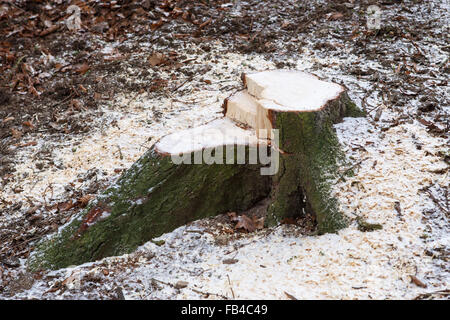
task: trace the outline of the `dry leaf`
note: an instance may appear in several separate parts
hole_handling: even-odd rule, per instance
[[[287,297],[291,300],[299,300],[297,298],[290,294],[286,292],[284,292]]]
[[[212,19],[211,18],[201,24],[199,25],[199,29],[202,29],[203,28],[212,22]]]
[[[84,75],[90,68],[88,64],[86,63],[82,63],[84,64],[76,65],[74,70],[78,73],[82,75]]]
[[[259,219],[255,217],[253,217],[253,222],[255,226],[256,229],[259,230],[263,229],[264,228],[264,224],[265,218],[263,217],[259,218]]]
[[[178,281],[174,286],[176,289],[180,289],[185,288],[187,287],[189,283],[185,281]]]
[[[344,15],[342,13],[338,12],[333,12],[335,13],[331,13],[328,18],[328,20],[338,20],[344,17]]]
[[[83,109],[83,103],[79,101],[81,100],[76,99],[72,99],[70,103],[70,104],[75,110],[79,110]]]
[[[11,133],[13,137],[14,138],[18,139],[22,136],[22,132],[16,129],[12,128],[11,129]]]
[[[283,29],[288,27],[290,24],[290,22],[286,20],[284,20],[281,25],[281,29],[282,27]]]
[[[23,144],[17,144],[16,146],[20,148],[23,147],[32,146],[36,146],[37,144],[37,142],[35,141],[31,141]]]
[[[151,24],[151,30],[153,31],[157,29],[162,26],[166,21],[167,23],[167,20],[163,18],[159,18],[161,19],[159,20],[158,21]]]
[[[78,201],[80,204],[80,205],[82,208],[86,206],[93,197],[94,196],[89,194],[87,195],[86,195],[78,199]]]
[[[231,212],[227,213],[227,214],[231,221],[236,221],[237,216],[236,212]]]
[[[245,215],[242,215],[238,217],[237,218],[238,221],[235,227],[236,229],[240,229],[241,228],[249,232],[253,232],[257,229],[256,228],[252,219]]]
[[[412,282],[418,286],[423,288],[427,288],[427,285],[415,276],[414,275],[410,275],[411,279]]]
[[[71,200],[68,201],[60,203],[57,204],[57,207],[60,212],[63,212],[68,210],[74,207],[74,205]]]
[[[59,30],[59,25],[54,25],[46,29],[39,33],[41,34],[38,34],[42,37],[43,37],[49,34],[55,32],[58,28]]]
[[[156,52],[157,53],[153,53],[152,56],[149,57],[149,63],[153,66],[155,66],[164,63],[166,60],[166,58],[164,54]]]
[[[21,124],[30,128],[34,128],[35,127],[32,123],[31,121],[25,121]]]
[[[221,262],[224,264],[234,264],[238,262],[240,260],[236,259],[226,259]]]
[[[15,118],[13,117],[8,117],[4,119],[3,119],[2,123],[5,123],[9,121],[15,120]]]

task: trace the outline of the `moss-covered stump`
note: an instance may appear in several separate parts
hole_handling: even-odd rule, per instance
[[[54,269],[96,260],[104,257],[128,253],[153,238],[191,221],[231,211],[246,211],[262,199],[269,198],[266,221],[269,226],[277,224],[285,218],[298,216],[307,211],[315,215],[320,233],[333,232],[347,225],[339,210],[338,200],[331,196],[331,185],[344,158],[332,125],[338,122],[345,116],[358,116],[363,115],[348,97],[343,86],[323,81],[314,76],[300,72],[284,71],[269,71],[243,76],[246,89],[228,98],[224,104],[225,118],[216,120],[204,126],[175,133],[162,138],[152,149],[147,152],[109,189],[55,235],[39,244],[29,260],[30,269]]]
[[[284,219],[303,215],[306,211],[316,217],[319,233],[334,232],[345,226],[346,222],[339,210],[338,200],[331,196],[331,184],[336,177],[339,167],[345,163],[345,156],[341,150],[333,125],[341,121],[343,117],[356,117],[365,115],[349,98],[343,86],[319,80],[316,76],[294,71],[282,71],[276,70],[242,76],[246,89],[227,99],[224,107],[226,115],[236,121],[263,131],[265,130],[278,129],[277,145],[280,152],[280,170],[273,176],[271,198],[271,203],[267,209],[266,226],[274,226]]]
[[[342,118],[352,112],[348,97],[344,93],[341,98],[332,101],[331,105],[317,111],[296,113],[288,112],[273,112],[274,127],[280,128],[280,143],[279,147],[283,152],[280,156],[280,170],[273,180],[272,202],[268,209],[268,214],[266,220],[266,225],[271,226],[276,225],[284,219],[297,216],[302,216],[304,212],[308,212],[316,217],[319,233],[334,232],[346,225],[345,221],[339,211],[337,199],[331,196],[331,184],[337,175],[338,170],[345,162],[345,156],[342,152],[337,138],[333,128],[333,124],[339,122]]]
[[[222,130],[238,133],[231,141],[210,142],[208,146],[199,148],[190,152],[181,152],[179,156],[172,156],[164,144],[168,142],[170,148],[172,136],[169,136],[143,155],[131,168],[124,173],[114,186],[109,189],[77,217],[50,239],[41,243],[29,261],[31,269],[53,269],[100,259],[104,257],[128,253],[134,250],[140,245],[164,233],[172,230],[191,221],[231,211],[244,211],[269,195],[271,188],[270,176],[260,175],[261,163],[256,159],[253,164],[235,164],[227,164],[233,157],[237,160],[242,152],[247,156],[258,155],[258,147],[270,155],[270,148],[264,142],[258,143],[253,131],[246,131],[236,126],[229,120],[217,120],[205,126],[179,133],[184,140],[180,145],[181,149],[187,146],[189,134],[200,130],[207,131],[214,135]],[[223,152],[219,147],[227,145],[231,152]],[[212,164],[204,163],[209,155]],[[199,158],[204,162],[199,164],[195,164]]]

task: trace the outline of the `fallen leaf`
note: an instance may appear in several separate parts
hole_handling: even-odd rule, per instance
[[[202,29],[203,28],[212,22],[212,19],[211,18],[201,24],[199,25],[199,29]]]
[[[338,12],[334,12],[329,15],[328,20],[338,20],[343,18],[345,16],[342,13]]]
[[[412,282],[418,286],[423,288],[427,288],[427,285],[415,276],[414,275],[410,275],[411,279]]]
[[[14,117],[9,117],[5,118],[2,122],[3,123],[7,123],[5,122],[11,121],[15,119]]]
[[[79,276],[78,278],[75,274],[72,274],[61,283],[62,286],[69,286],[77,280],[78,280]]]
[[[73,204],[71,200],[68,201],[60,203],[59,202],[57,206],[58,210],[58,211],[63,212],[68,210],[74,207],[74,202]]]
[[[54,25],[46,29],[39,33],[41,34],[38,34],[42,37],[46,36],[47,35],[54,32],[59,29],[59,25]]]
[[[253,232],[257,229],[256,228],[252,219],[245,215],[240,215],[242,216],[237,217],[237,221],[238,221],[235,227],[236,229],[240,229],[241,228],[249,232]]]
[[[148,60],[151,65],[154,66],[164,63],[166,60],[166,58],[164,54],[157,52],[156,52],[151,55]]]
[[[253,221],[254,225],[257,230],[260,230],[264,228],[265,217],[263,217],[259,218],[253,217]]]
[[[81,101],[77,99],[72,99],[70,103],[70,104],[75,110],[79,110],[78,111],[83,109],[83,105]]]
[[[176,289],[180,289],[185,288],[187,287],[189,283],[185,281],[178,281],[174,286]]]
[[[23,144],[17,144],[16,146],[20,148],[21,147],[33,146],[37,145],[37,142],[35,141],[31,141]]]
[[[236,259],[226,259],[221,262],[224,264],[234,264],[238,262],[240,260]]]
[[[231,212],[227,213],[227,214],[231,221],[236,221],[237,214],[235,213],[237,212]]]
[[[25,121],[21,124],[30,128],[34,128],[35,127],[32,123],[31,121]]]
[[[162,18],[156,22],[152,23],[151,26],[151,30],[153,31],[157,29],[162,26],[166,21],[167,23],[167,20],[163,18]]]
[[[291,300],[299,300],[297,298],[290,294],[284,291],[285,295]]]
[[[14,138],[18,139],[22,136],[22,132],[16,129],[12,128],[11,129],[11,133],[13,137]]]
[[[83,63],[83,64],[76,65],[74,69],[76,72],[82,75],[84,75],[90,68],[88,64],[87,63]]]
[[[89,194],[84,196],[83,196],[77,200],[82,208],[85,207],[94,196]]]

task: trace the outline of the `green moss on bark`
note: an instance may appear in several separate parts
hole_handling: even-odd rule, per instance
[[[270,176],[260,176],[260,165],[195,164],[191,165],[184,164],[174,165],[169,156],[162,156],[151,150],[139,159],[118,181],[115,186],[109,189],[67,226],[56,235],[40,244],[36,252],[29,261],[29,265],[32,270],[45,269],[53,269],[100,259],[104,257],[123,254],[131,252],[144,243],[191,221],[231,211],[244,211],[268,195],[270,191]]]
[[[337,137],[333,128],[333,124],[341,121],[344,116],[359,116],[364,115],[349,98],[344,92],[339,99],[331,102],[328,106],[319,111],[298,113],[286,112],[279,112],[274,115],[276,127],[280,129],[280,149],[287,153],[281,156],[280,163],[280,171],[275,178],[271,196],[273,202],[269,205],[266,226],[272,226],[278,224],[285,218],[302,215],[302,209],[311,211],[316,216],[319,233],[335,232],[348,224],[339,210],[339,203],[332,195],[332,184],[337,176],[338,169],[345,161],[345,157],[341,150]]]
[[[152,149],[145,154],[119,179],[115,185],[107,190],[93,203],[54,236],[40,243],[28,263],[32,270],[55,269],[131,252],[144,243],[191,221],[231,211],[245,211],[264,198],[271,197],[267,212],[266,225],[276,225],[285,218],[301,215],[304,208],[316,215],[319,233],[334,232],[346,226],[346,222],[339,210],[338,201],[332,195],[332,184],[337,176],[338,168],[345,160],[332,125],[338,122],[345,116],[359,116],[364,115],[344,92],[339,98],[331,102],[318,112],[274,112],[274,127],[279,129],[280,142],[279,147],[284,153],[280,155],[280,169],[275,176],[264,176],[260,174],[261,164],[228,164],[175,165],[169,156],[163,156]]]

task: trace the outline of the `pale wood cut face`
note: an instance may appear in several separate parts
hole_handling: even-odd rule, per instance
[[[226,117],[250,127],[255,128],[257,127],[257,114],[258,106],[256,100],[252,96],[251,97],[245,89],[231,96],[227,101],[227,108]]]
[[[258,140],[254,129],[243,129],[237,126],[235,122],[227,118],[221,118],[213,121],[205,125],[177,132],[164,137],[154,146],[158,153],[169,155],[175,155],[188,153],[198,151],[207,148],[212,148],[229,145],[243,145],[256,146],[260,144],[264,144],[264,141]]]
[[[330,101],[338,98],[345,88],[336,84],[320,80],[316,76],[299,71],[273,70],[244,75],[244,82],[247,88],[234,94],[226,100],[225,105],[226,111],[225,118],[213,121],[203,126],[174,133],[163,138],[156,144],[156,151],[165,154],[175,154],[186,153],[208,148],[231,144],[256,145],[273,138],[271,130],[274,126],[271,114],[275,112],[312,112],[321,110]]]
[[[249,94],[258,100],[262,100],[263,107],[274,111],[287,112],[311,112],[320,110],[330,101],[338,98],[341,93],[346,90],[343,86],[321,80],[316,76],[299,71],[279,70],[267,71],[244,75],[247,88]]]

